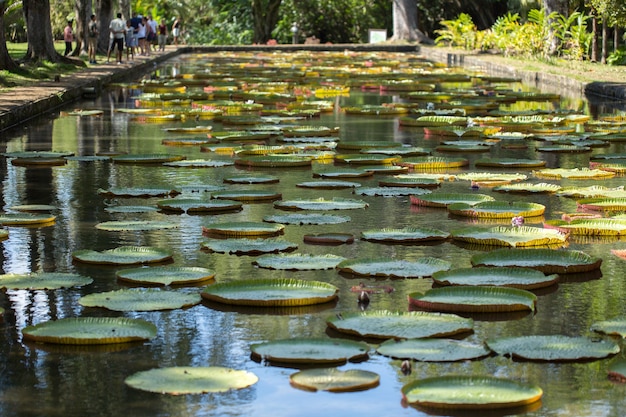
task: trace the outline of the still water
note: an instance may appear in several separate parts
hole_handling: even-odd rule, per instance
[[[103,198],[97,190],[118,187],[183,187],[201,185],[227,187],[222,179],[243,174],[275,175],[281,180],[278,184],[228,185],[232,189],[272,190],[281,193],[283,200],[324,197],[356,198],[368,202],[369,208],[329,213],[350,216],[350,222],[337,225],[287,225],[284,238],[298,244],[298,252],[313,255],[333,254],[349,258],[387,258],[413,260],[428,256],[450,261],[454,267],[469,267],[471,255],[494,248],[462,245],[449,242],[433,245],[387,245],[358,240],[361,231],[380,228],[433,227],[449,232],[477,221],[449,216],[445,209],[412,207],[408,196],[392,197],[354,195],[352,190],[310,190],[295,185],[312,179],[312,169],[219,167],[193,169],[113,163],[109,161],[69,161],[65,166],[28,168],[15,166],[6,158],[0,158],[2,210],[21,204],[46,204],[55,206],[56,223],[47,227],[8,227],[10,238],[0,243],[2,273],[75,272],[95,279],[86,287],[51,291],[7,291],[0,295],[0,306],[6,310],[0,322],[0,416],[9,416],[312,416],[423,416],[427,413],[402,403],[401,386],[413,380],[430,376],[457,374],[493,375],[538,385],[545,391],[540,407],[525,414],[532,416],[623,416],[626,405],[626,385],[607,380],[607,365],[616,358],[583,363],[545,363],[519,362],[500,356],[454,363],[414,363],[411,375],[402,374],[399,362],[372,352],[367,362],[343,364],[340,369],[363,369],[380,374],[380,386],[366,391],[340,394],[301,391],[289,385],[289,377],[296,369],[255,362],[249,357],[251,343],[297,337],[342,337],[327,328],[326,319],[340,312],[360,311],[356,295],[349,288],[360,283],[393,285],[393,293],[372,295],[368,310],[408,311],[407,293],[431,289],[431,279],[368,279],[341,275],[335,270],[309,271],[281,271],[255,267],[253,256],[239,256],[201,251],[203,225],[231,221],[261,221],[266,215],[286,213],[274,208],[271,202],[245,204],[241,212],[215,215],[122,214],[105,211],[111,205],[154,205],[157,198]],[[338,303],[286,311],[224,308],[202,304],[186,309],[158,312],[117,313],[98,308],[83,308],[76,301],[85,294],[125,288],[115,277],[116,268],[73,263],[71,253],[81,249],[104,250],[124,245],[156,246],[172,251],[175,265],[212,268],[219,283],[252,277],[265,278],[289,277],[330,282],[340,289]],[[217,122],[142,123],[114,109],[134,107],[137,90],[111,87],[98,98],[71,107],[105,110],[103,117],[71,117],[57,113],[2,134],[1,152],[43,150],[66,151],[81,155],[114,152],[183,155],[189,159],[207,158],[229,160],[232,156],[201,152],[198,146],[186,147],[163,146],[161,140],[173,136],[163,128],[211,123],[216,131],[225,129]],[[477,341],[506,336],[562,334],[572,336],[589,336],[591,323],[626,314],[625,262],[609,253],[611,249],[626,249],[625,240],[571,239],[568,246],[604,259],[600,273],[562,277],[561,283],[538,292],[537,313],[504,317],[475,318],[475,331],[466,340]],[[149,342],[122,346],[80,347],[34,344],[22,341],[21,330],[26,326],[61,318],[81,316],[123,316],[146,319],[158,327],[158,336]],[[222,366],[254,372],[260,381],[248,389],[220,394],[171,396],[142,392],[126,386],[123,379],[136,372],[167,366]],[[350,95],[335,98],[335,111],[304,123],[340,128],[340,141],[392,141],[433,149],[441,140],[425,138],[421,129],[399,127],[397,117],[368,117],[341,113],[341,106],[399,101],[393,94],[353,91]],[[467,181],[444,182],[439,192],[488,193],[503,201],[521,200],[542,203],[548,208],[543,219],[533,219],[532,227],[576,210],[576,201],[551,195],[507,195],[485,189],[471,190]],[[589,154],[539,154],[532,143],[527,150],[492,149],[493,157],[548,158],[548,167],[587,167]],[[176,229],[142,232],[118,232],[98,230],[94,226],[100,222],[127,219],[169,220],[180,224]],[[356,237],[354,244],[335,246],[304,244],[303,235],[328,231],[351,233]],[[600,184],[609,187],[624,185],[623,177],[609,180],[560,181],[561,186]],[[555,105],[591,113],[599,111],[581,99],[569,99]],[[158,68],[159,74],[184,73],[187,60],[177,59]],[[377,186],[382,174],[353,180],[365,187]],[[467,154],[471,166],[451,173],[473,170],[473,161],[486,154]],[[613,144],[600,152],[625,152],[621,144]]]

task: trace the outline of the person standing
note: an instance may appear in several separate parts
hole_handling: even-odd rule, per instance
[[[122,63],[122,52],[124,47],[125,25],[124,21],[122,19],[122,14],[117,12],[117,17],[111,21],[109,26],[109,30],[113,38],[113,41],[109,50],[108,57],[112,51],[117,47],[116,56],[118,65]],[[107,58],[107,62],[109,62],[109,58]]]
[[[176,17],[172,25],[172,33],[174,45],[178,46],[178,39],[180,35],[181,29],[182,24],[178,17]]]
[[[72,52],[73,33],[72,28],[73,21],[72,20],[68,20],[64,32],[65,49],[64,56],[66,56]]]
[[[126,51],[127,61],[132,62],[134,61],[134,51],[136,46],[135,43],[136,40],[134,34],[134,30],[131,24],[130,20],[126,22],[125,42],[126,44]]]
[[[90,19],[88,26],[88,48],[89,64],[97,64],[96,57],[98,37],[99,32],[95,14],[91,14]]]
[[[140,51],[141,52],[137,55],[146,55],[145,45],[146,41],[146,19],[142,17],[142,21],[140,22],[138,27],[137,38]]]
[[[152,51],[152,47],[155,42],[156,39],[157,41],[157,22],[153,19],[151,15],[148,15],[148,17],[147,22],[150,28],[150,32],[148,38],[147,36],[148,43],[148,47],[149,51]]]
[[[167,27],[165,19],[162,19],[158,27],[158,41],[159,51],[165,51],[165,47],[167,38]]]

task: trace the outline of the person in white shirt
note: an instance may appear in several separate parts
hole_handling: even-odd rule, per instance
[[[116,55],[118,64],[122,64],[122,54],[124,46],[125,28],[125,23],[122,19],[122,14],[117,12],[117,17],[110,22],[109,29],[112,38],[112,42],[107,55],[107,62],[109,62],[111,52],[117,47]]]

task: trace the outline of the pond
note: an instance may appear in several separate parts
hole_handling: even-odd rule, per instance
[[[381,382],[373,389],[347,393],[311,392],[290,386],[289,376],[304,366],[268,363],[251,359],[251,344],[294,338],[364,339],[339,333],[327,326],[328,319],[351,312],[384,310],[408,312],[408,294],[432,289],[433,279],[356,276],[330,269],[296,270],[257,267],[258,255],[235,255],[202,249],[208,239],[202,227],[229,222],[262,222],[267,216],[303,213],[275,208],[274,202],[297,200],[346,199],[363,201],[368,207],[322,212],[348,218],[337,224],[286,224],[282,238],[297,245],[296,253],[318,256],[334,255],[347,259],[388,259],[414,261],[427,257],[449,262],[453,268],[470,268],[472,256],[500,248],[452,240],[389,245],[360,238],[362,231],[427,227],[449,232],[469,226],[510,227],[511,220],[454,216],[445,209],[412,204],[410,193],[391,196],[363,194],[394,174],[383,171],[364,177],[340,180],[358,183],[358,187],[327,189],[301,187],[302,183],[329,180],[312,174],[360,167],[322,159],[306,167],[265,167],[233,165],[233,153],[215,144],[186,146],[163,145],[163,139],[203,136],[167,131],[174,127],[211,126],[214,133],[244,127],[214,120],[155,121],[145,114],[117,111],[151,103],[146,96],[139,97],[141,84],[112,86],[100,96],[2,134],[1,152],[60,151],[82,156],[57,166],[19,166],[7,157],[0,158],[3,212],[19,205],[52,205],[55,222],[41,226],[5,226],[10,236],[2,242],[2,273],[72,272],[94,279],[91,285],[55,290],[8,290],[0,295],[2,342],[0,346],[0,414],[4,416],[295,416],[346,415],[371,416],[490,415],[482,409],[472,413],[418,409],[403,402],[401,390],[405,384],[428,377],[451,375],[491,375],[542,387],[543,400],[528,409],[504,412],[534,416],[621,416],[626,408],[626,386],[608,379],[608,366],[624,354],[600,360],[553,362],[522,361],[495,354],[481,359],[452,362],[413,362],[410,374],[401,370],[402,361],[377,354],[375,348],[385,339],[366,339],[372,345],[368,360],[337,365],[340,370],[360,369],[378,373]],[[214,272],[217,284],[251,278],[293,278],[331,283],[338,288],[338,301],[309,307],[277,308],[239,307],[205,301],[189,308],[148,312],[117,312],[79,304],[81,296],[132,287],[115,278],[121,267],[75,262],[72,253],[86,249],[102,251],[122,246],[152,246],[172,252],[174,266],[205,267]],[[479,343],[508,336],[559,335],[611,339],[624,349],[623,339],[606,337],[589,330],[594,323],[626,314],[625,262],[610,251],[626,248],[622,237],[570,236],[565,246],[602,259],[601,269],[580,274],[563,274],[558,284],[534,291],[537,296],[535,313],[473,314],[474,330],[463,340]],[[476,168],[477,159],[521,158],[546,160],[546,168],[587,168],[592,154],[622,154],[625,146],[618,140],[584,153],[539,152],[545,142],[526,140],[527,147],[506,146],[494,141],[486,151],[439,152],[434,149],[450,138],[425,135],[422,128],[401,125],[401,115],[346,114],[345,107],[406,102],[402,92],[352,87],[349,93],[329,97],[333,110],[305,120],[276,119],[273,126],[339,127],[336,143],[385,141],[423,148],[434,155],[467,159],[468,166],[426,172],[450,175],[473,172],[522,173],[533,183],[549,182],[564,187],[622,187],[624,178],[544,180],[533,175],[534,168]],[[141,318],[157,325],[157,336],[146,342],[119,345],[81,346],[29,342],[22,335],[23,328],[51,320],[80,316]],[[141,391],[127,386],[124,379],[140,371],[169,366],[220,366],[253,372],[259,381],[250,387],[230,392],[173,396]],[[165,197],[128,197],[103,195],[102,190],[160,188],[182,190],[183,196],[207,197],[217,189],[279,193],[280,200],[245,201],[240,211],[203,214],[181,214],[159,211],[136,213],[110,210],[119,206],[154,206]],[[545,214],[527,219],[525,226],[542,228],[542,223],[577,211],[577,200],[552,193],[500,193],[487,186],[460,179],[443,181],[432,193],[486,194],[504,202],[534,202],[546,206]],[[216,56],[200,54],[167,61],[146,77],[146,91],[152,79],[202,72],[216,86],[234,85],[237,80],[217,75]],[[138,163],[121,163],[92,156],[113,154],[172,155],[225,162],[223,166],[194,168]],[[609,108],[592,106],[584,99],[570,99],[502,104],[501,109],[522,111],[532,109],[571,111],[596,116]],[[259,57],[242,54],[238,76],[261,84],[261,73],[245,72],[248,63],[262,60],[269,74],[291,74],[295,65],[282,58],[276,66],[270,55]],[[95,227],[105,221],[162,221],[175,227],[145,231],[110,231]],[[410,60],[404,55],[378,58],[354,53],[349,58],[361,68],[380,68],[379,75],[391,70],[382,60]],[[304,242],[304,236],[328,232],[353,234],[354,243],[323,245]],[[229,184],[223,180],[244,176],[274,176],[280,181],[266,184]],[[359,293],[351,290],[360,284],[394,289],[371,294],[368,305],[358,302]],[[327,66],[316,75],[326,88],[337,82]],[[103,111],[100,116],[70,115],[74,109]],[[185,293],[202,292],[203,285],[181,287]],[[321,53],[311,66],[323,65],[325,58]],[[527,90],[521,84],[510,81],[512,90]],[[281,144],[280,138],[272,137],[267,144]],[[343,80],[357,79],[343,74]]]

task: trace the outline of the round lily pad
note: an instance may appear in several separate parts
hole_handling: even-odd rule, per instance
[[[18,205],[10,207],[11,211],[12,210],[23,212],[31,212],[52,211],[57,209],[57,207],[56,206],[41,204],[27,204],[23,205]]]
[[[475,161],[475,167],[498,167],[505,168],[503,167],[512,168],[531,168],[542,167],[546,165],[546,161],[537,159],[498,158],[483,158]]]
[[[152,247],[142,246],[122,246],[116,248],[100,252],[91,250],[79,250],[72,253],[73,259],[84,263],[116,265],[127,265],[149,263],[155,263],[167,261],[172,258],[172,254],[166,250]]]
[[[298,245],[283,239],[277,238],[258,238],[256,239],[242,238],[236,239],[213,239],[201,243],[202,248],[215,252],[222,253],[229,253],[239,255],[257,255],[267,253],[289,252],[297,249]]]
[[[420,156],[416,157],[403,158],[401,161],[396,164],[408,167],[414,170],[424,170],[443,169],[463,167],[468,165],[469,161],[464,158],[449,158],[433,156]]]
[[[296,184],[296,186],[301,188],[324,189],[341,189],[356,188],[361,186],[361,184],[353,182],[343,181],[310,181]]]
[[[303,242],[311,244],[325,244],[329,245],[350,244],[354,242],[354,235],[347,233],[337,233],[329,232],[327,233],[311,234],[307,234],[303,236]]]
[[[564,178],[573,179],[605,179],[612,178],[617,174],[613,172],[605,171],[599,169],[577,168],[568,169],[564,168],[556,168],[552,169],[544,169],[532,172],[537,178],[558,179]]]
[[[404,260],[395,260],[387,258],[357,259],[344,260],[335,267],[342,272],[362,276],[380,276],[398,278],[415,278],[428,277],[436,272],[446,270],[450,268],[452,264],[448,261],[432,257],[423,257],[414,261]]]
[[[607,340],[598,340],[585,337],[573,337],[561,335],[534,335],[530,336],[510,337],[486,341],[489,348],[501,355],[506,355],[520,359],[543,361],[573,361],[602,359],[616,354],[621,350],[615,342]]]
[[[303,370],[290,375],[290,382],[292,386],[303,389],[313,391],[345,392],[360,391],[372,388],[378,386],[380,379],[379,375],[373,372],[355,369],[343,371],[335,368],[320,368]]]
[[[218,235],[230,237],[268,236],[275,236],[282,233],[285,227],[283,224],[271,224],[260,222],[228,222],[224,223],[218,223],[202,226],[203,234],[214,235]]]
[[[533,269],[506,267],[478,267],[476,268],[461,268],[433,273],[433,279],[435,283],[445,286],[450,285],[460,285],[499,286],[526,289],[534,289],[541,288],[556,284],[558,281],[558,275],[546,275],[539,271]]]
[[[495,200],[493,197],[485,194],[461,193],[431,193],[431,194],[411,196],[410,200],[412,205],[432,207],[440,207],[444,208],[453,203],[464,203],[470,205],[477,204],[482,202]]]
[[[490,354],[491,350],[486,348],[484,344],[473,343],[465,341],[452,339],[436,339],[420,338],[418,339],[398,340],[392,339],[385,341],[377,347],[377,352],[382,355],[398,359],[408,359],[426,362],[448,362],[459,361],[482,358]]]
[[[410,187],[384,187],[364,187],[353,191],[353,193],[358,195],[373,196],[383,196],[387,197],[396,196],[419,195],[428,194],[431,192],[425,189]]]
[[[231,166],[235,163],[231,161],[217,160],[194,159],[192,160],[179,160],[168,162],[163,163],[164,166],[180,168],[211,168],[218,167]]]
[[[185,159],[185,157],[180,155],[160,154],[125,154],[111,157],[111,161],[118,163],[146,164],[152,164],[169,162],[178,161]]]
[[[518,216],[528,217],[541,216],[545,210],[545,206],[537,203],[523,202],[507,202],[488,201],[475,204],[459,203],[454,203],[447,206],[449,212],[454,215],[481,218],[510,218]]]
[[[338,224],[348,222],[352,219],[348,216],[342,216],[323,214],[318,214],[309,213],[305,214],[296,214],[274,215],[265,216],[262,221],[273,223],[289,224],[308,225],[314,224],[318,225],[325,224]]]
[[[25,213],[0,213],[0,224],[5,225],[13,226],[46,224],[54,222],[57,216],[47,214]]]
[[[80,317],[78,318],[68,318],[45,322],[32,326],[25,327],[22,331],[25,340],[30,340],[36,342],[79,345],[90,345],[120,343],[148,340],[156,337],[157,331],[156,326],[149,322],[143,320],[119,317]]]
[[[94,279],[77,274],[71,273],[49,272],[40,272],[42,273],[19,274],[4,274],[0,275],[0,288],[5,289],[25,289],[29,290],[52,289],[75,287],[85,286],[92,283]]]
[[[617,317],[612,319],[596,322],[591,325],[591,330],[597,332],[606,334],[619,336],[626,339],[626,317]]]
[[[426,407],[449,409],[464,409],[479,410],[516,407],[532,404],[540,400],[543,394],[542,389],[536,386],[525,384],[512,380],[487,376],[460,375],[456,376],[435,377],[416,380],[407,384],[402,387],[402,394],[408,403]]]
[[[318,199],[304,200],[306,199],[298,200],[288,200],[276,202],[274,203],[274,207],[287,210],[342,210],[367,208],[368,204],[361,200],[341,198],[326,199],[324,198],[316,198]]]
[[[603,218],[591,219],[579,218],[569,222],[562,220],[549,220],[544,223],[544,227],[549,230],[553,229],[565,234],[592,236],[621,236],[626,235],[626,221],[617,219]]]
[[[275,176],[265,175],[267,176],[258,175],[256,176],[240,176],[230,177],[223,179],[224,183],[237,184],[260,184],[277,183],[279,182],[279,178]]]
[[[252,263],[262,268],[285,270],[314,270],[333,269],[346,258],[339,256],[330,254],[320,255],[300,254],[295,254],[262,255]]]
[[[523,267],[536,269],[547,274],[558,274],[587,272],[600,268],[602,263],[602,259],[587,254],[581,251],[571,250],[557,250],[541,248],[528,248],[524,249],[499,249],[492,251],[473,255],[470,261],[475,266],[508,267]]]
[[[227,212],[234,211],[242,209],[242,203],[238,201],[228,200],[211,200],[188,198],[175,198],[173,199],[161,200],[156,202],[157,207],[164,211],[183,213],[204,213]]]
[[[542,183],[515,183],[511,184],[506,184],[497,186],[493,188],[493,191],[515,193],[530,193],[534,194],[539,193],[555,193],[561,190],[563,188],[556,184]]]
[[[345,168],[341,169],[332,169],[318,170],[313,172],[312,176],[322,178],[330,178],[334,179],[339,178],[359,178],[373,176],[374,172],[361,169],[352,169]]]
[[[159,211],[157,207],[150,206],[132,205],[120,205],[118,206],[110,206],[103,209],[107,212],[112,213],[143,213],[154,212]]]
[[[508,227],[496,226],[498,227],[487,228],[473,227],[451,231],[451,237],[455,240],[486,245],[518,247],[560,245],[567,241],[567,235],[556,230],[524,226],[520,227]]]
[[[283,198],[282,197],[282,194],[273,191],[253,190],[224,190],[222,191],[217,191],[212,193],[210,197],[217,199],[223,199],[239,201],[243,202],[260,201],[271,201]]]
[[[98,190],[98,193],[106,197],[164,197],[179,194],[179,192],[175,190],[166,188],[134,188],[114,187],[107,190],[101,189]]]
[[[394,312],[382,310],[380,311],[367,311],[356,313],[341,313],[326,320],[328,326],[342,333],[371,338],[400,338],[404,339],[434,337],[443,337],[455,335],[473,330],[473,319],[463,318],[453,314],[447,314],[417,311],[407,312]]]
[[[275,168],[290,167],[311,166],[313,158],[309,156],[287,155],[280,155],[270,154],[268,155],[245,156],[235,160],[235,165],[249,167],[260,167]]]
[[[205,299],[226,304],[271,307],[278,307],[301,306],[325,303],[337,299],[338,287],[323,282],[276,278],[277,279],[254,279],[214,284],[206,287],[201,294]]]
[[[258,377],[251,372],[223,367],[170,367],[153,369],[136,373],[124,379],[125,384],[136,389],[163,394],[178,395],[212,393],[241,389],[249,387],[258,381]]]
[[[159,230],[177,228],[180,226],[176,223],[163,221],[139,220],[135,221],[130,220],[126,221],[109,221],[96,224],[95,228],[100,230],[113,231],[140,231]]]
[[[214,279],[216,273],[206,268],[196,267],[157,266],[159,267],[142,267],[120,270],[115,273],[119,280],[137,284],[160,285],[180,285],[193,284]]]
[[[398,156],[381,155],[371,154],[362,154],[339,154],[335,155],[335,162],[342,162],[350,164],[390,164],[398,162],[402,159]]]
[[[176,291],[155,289],[124,289],[99,293],[94,293],[83,296],[78,301],[79,304],[86,307],[103,307],[115,311],[151,311],[168,310],[189,307],[200,303],[201,299],[200,295],[196,293],[185,293],[180,291]]]
[[[255,344],[251,344],[252,358],[259,361],[266,360],[271,362],[305,364],[319,364],[344,363],[349,360],[354,361],[366,360],[370,349],[367,343],[347,340],[324,338],[292,338]]]
[[[455,286],[453,287],[435,288],[422,293],[412,293],[408,295],[410,305],[422,309],[447,312],[481,313],[490,312],[509,312],[527,310],[535,311],[537,296],[529,291],[513,288],[485,286]]]
[[[393,177],[395,178],[386,179],[379,181],[379,186],[384,187],[401,187],[424,188],[438,188],[441,184],[441,180],[434,178],[405,178]]]
[[[417,243],[427,241],[441,241],[445,240],[449,237],[449,233],[440,230],[424,228],[405,227],[407,228],[398,229],[386,228],[375,230],[368,230],[361,232],[361,238],[366,241],[386,243]]]

